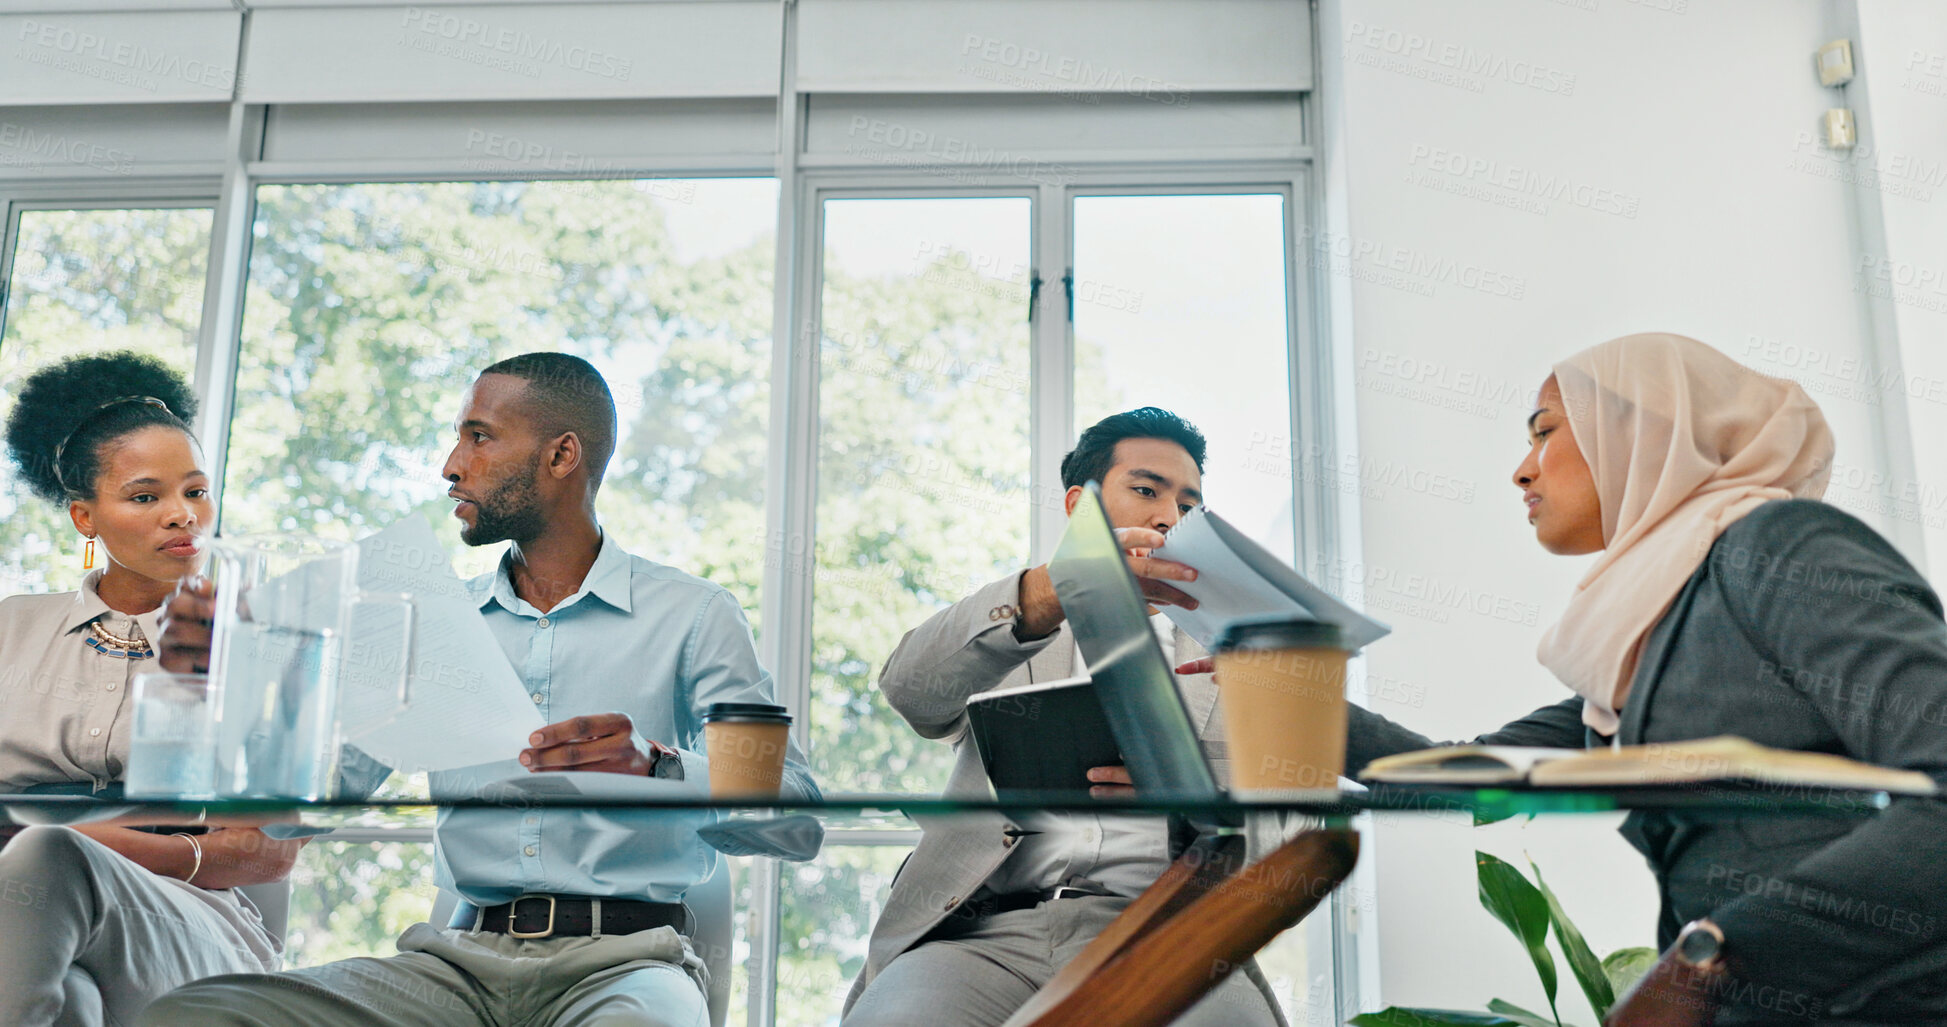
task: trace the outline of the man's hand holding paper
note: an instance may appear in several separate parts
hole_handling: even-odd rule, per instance
[[[1198,571],[1188,564],[1151,555],[1154,550],[1164,545],[1166,537],[1162,532],[1142,527],[1124,527],[1115,530],[1116,537],[1127,556],[1127,561],[1145,600],[1154,608],[1174,606],[1195,610],[1200,601],[1171,582],[1195,582]],[[1052,633],[1064,622],[1065,615],[1046,568],[1044,564],[1024,572],[1021,581],[1021,612],[1016,635],[1024,640],[1040,638]]]
[[[1157,555],[1199,568],[1197,576],[1185,580],[1181,590],[1196,602],[1174,604],[1161,609],[1201,645],[1209,648],[1225,623],[1245,617],[1284,614],[1338,625],[1354,650],[1390,633],[1391,627],[1367,617],[1299,574],[1289,565],[1204,506],[1184,516],[1156,548]]]

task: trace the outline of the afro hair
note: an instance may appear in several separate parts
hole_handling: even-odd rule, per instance
[[[130,351],[73,357],[35,371],[27,379],[5,426],[5,441],[10,458],[34,493],[55,504],[94,497],[104,447],[127,434],[151,426],[170,426],[189,434],[197,400],[182,378],[158,358]],[[167,409],[142,400],[159,400]]]

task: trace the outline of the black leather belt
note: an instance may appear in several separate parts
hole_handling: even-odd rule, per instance
[[[970,899],[954,909],[953,915],[974,918],[991,916],[1035,907],[1050,901],[1083,897],[1106,897],[1114,894],[1095,886],[1065,885],[1050,889]]]
[[[680,903],[662,903],[615,899],[602,899],[526,894],[506,904],[480,908],[464,902],[456,908],[449,927],[505,934],[515,938],[532,939],[561,936],[623,935],[668,926],[687,936],[694,930],[686,907]],[[600,931],[594,929],[599,914]]]

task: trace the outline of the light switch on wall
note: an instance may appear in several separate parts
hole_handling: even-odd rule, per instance
[[[1828,87],[1844,85],[1854,77],[1854,69],[1850,39],[1838,39],[1821,46],[1816,52],[1816,65],[1821,85]]]
[[[1852,111],[1846,108],[1836,108],[1827,110],[1822,118],[1823,134],[1827,148],[1834,150],[1850,150],[1856,145],[1856,128]]]

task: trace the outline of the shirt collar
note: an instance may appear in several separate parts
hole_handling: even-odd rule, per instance
[[[97,585],[103,573],[101,568],[88,573],[75,593],[73,601],[61,625],[61,634],[68,634],[104,616],[113,612],[99,596]]]
[[[583,579],[580,589],[557,606],[557,610],[573,605],[582,595],[590,595],[625,613],[631,612],[631,556],[603,530],[601,546],[596,559]],[[479,597],[480,607],[496,601],[509,612],[519,612],[523,604],[516,594],[511,581],[509,558],[504,554],[487,587]]]
[[[60,632],[64,635],[73,633],[102,618],[125,618],[135,621],[140,627],[145,637],[153,642],[159,639],[159,625],[161,607],[143,614],[127,615],[111,609],[99,596],[98,586],[105,569],[99,568],[88,573],[77,590],[62,622]]]

